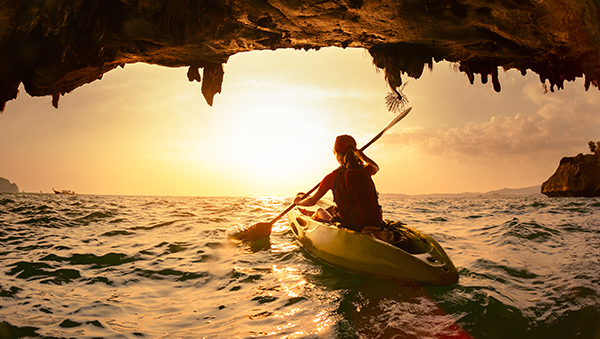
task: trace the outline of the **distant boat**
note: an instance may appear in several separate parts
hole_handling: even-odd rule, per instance
[[[52,190],[53,190],[55,194],[60,194],[75,195],[76,193],[74,191],[70,190],[63,190],[59,191],[54,189],[53,187]]]

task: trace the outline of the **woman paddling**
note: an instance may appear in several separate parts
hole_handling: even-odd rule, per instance
[[[330,215],[326,210],[320,209],[313,216],[319,220],[328,219],[333,222],[340,222],[343,227],[360,232],[365,226],[379,226],[382,222],[382,215],[381,208],[378,202],[378,195],[373,181],[371,177],[379,171],[378,165],[361,151],[356,149],[356,141],[351,135],[341,135],[336,138],[333,152],[341,166],[322,180],[316,193],[302,200],[304,193],[298,193],[294,200],[294,205],[305,206],[314,206],[331,188],[336,206]]]

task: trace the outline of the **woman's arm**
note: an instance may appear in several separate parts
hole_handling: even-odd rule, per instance
[[[372,159],[365,155],[363,151],[359,150],[356,151],[356,152],[361,159],[366,165],[371,167],[370,174],[372,175],[376,174],[379,170],[380,169],[376,162],[372,160]]]
[[[312,206],[316,204],[326,193],[328,189],[324,189],[321,185],[315,194],[304,199],[302,199],[302,196],[304,196],[304,193],[298,193],[295,198],[294,200],[294,204],[300,206]]]
[[[326,194],[328,190],[333,189],[333,186],[338,170],[336,170],[326,176],[321,182],[317,191],[314,195],[306,198],[307,199],[302,199],[302,196],[304,196],[304,193],[298,193],[294,200],[294,205],[305,206],[313,206]]]

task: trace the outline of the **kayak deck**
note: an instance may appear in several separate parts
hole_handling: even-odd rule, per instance
[[[297,207],[287,214],[292,230],[299,243],[313,256],[331,265],[353,273],[385,279],[417,282],[432,285],[449,285],[458,282],[458,273],[454,265],[441,246],[432,237],[405,226],[400,223],[389,223],[386,228],[368,227],[362,232],[358,232],[315,220],[309,215],[312,211],[303,210]]]

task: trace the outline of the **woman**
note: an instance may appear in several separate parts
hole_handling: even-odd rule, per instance
[[[326,194],[329,189],[333,190],[334,201],[337,205],[333,213],[332,222],[339,221],[343,227],[360,232],[366,226],[379,226],[382,222],[381,208],[378,203],[378,195],[371,176],[379,171],[378,165],[361,151],[356,149],[356,142],[354,138],[348,135],[341,135],[336,138],[333,152],[341,166],[323,179],[316,193],[302,200],[303,193],[299,193],[294,200],[294,205],[305,206],[311,206],[315,204]],[[327,218],[325,210],[319,209],[315,215],[320,219]]]

